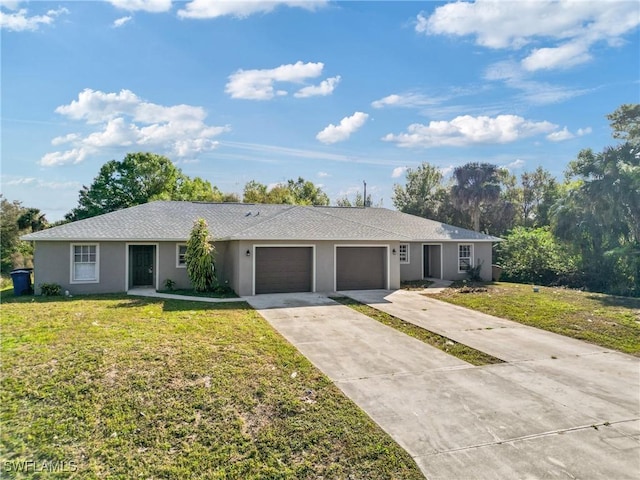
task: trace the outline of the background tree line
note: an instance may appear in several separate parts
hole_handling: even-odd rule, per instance
[[[559,182],[548,172],[540,167],[517,177],[505,169],[486,163],[470,163],[456,168],[450,179],[445,179],[437,167],[424,162],[419,168],[406,170],[406,185],[394,185],[393,203],[400,211],[500,236],[505,240],[496,246],[496,261],[504,267],[504,277],[512,281],[567,285],[616,294],[640,296],[640,104],[624,105],[608,116],[613,130],[613,137],[621,142],[600,152],[589,149],[582,150],[566,168],[563,182]]]

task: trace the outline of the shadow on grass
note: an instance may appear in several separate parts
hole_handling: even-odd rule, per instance
[[[207,302],[191,301],[162,299],[164,302],[163,311],[167,312],[207,310],[253,310],[246,302],[214,302],[216,303]]]
[[[594,294],[587,294],[586,298],[600,303],[604,306],[625,308],[632,309],[640,309],[640,298],[632,297],[625,297],[601,294],[598,295]]]

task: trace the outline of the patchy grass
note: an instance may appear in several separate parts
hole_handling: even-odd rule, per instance
[[[482,286],[487,290],[464,293],[463,289],[452,287],[439,294],[431,294],[430,297],[477,310],[486,313],[596,344],[640,357],[640,298],[621,297],[561,288],[538,287],[539,291],[535,293],[531,285],[499,282]]]
[[[16,473],[19,461],[33,461],[39,469],[45,461],[59,469],[57,474],[45,474],[47,478],[115,478],[308,479],[326,478],[411,479],[424,478],[411,457],[245,303],[219,304],[110,295],[67,298],[15,297],[4,291],[1,314],[0,421],[0,459],[4,478],[37,478],[33,465]]]
[[[415,280],[413,281],[405,281],[401,282],[401,289],[408,290],[422,290],[429,287],[433,282],[428,280]]]
[[[332,299],[399,331],[424,342],[471,364],[478,366],[491,364],[504,363],[501,359],[495,357],[467,346],[408,322],[347,297],[332,297]]]

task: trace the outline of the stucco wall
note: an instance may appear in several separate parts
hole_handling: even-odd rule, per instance
[[[315,292],[333,292],[335,288],[335,245],[367,245],[388,246],[389,258],[389,284],[392,289],[399,288],[400,282],[400,272],[398,256],[390,254],[394,248],[398,250],[398,242],[344,242],[322,241],[315,242],[303,241],[231,241],[228,248],[229,256],[234,263],[233,275],[230,281],[237,294],[244,296],[253,294],[254,282],[254,259],[256,246],[288,246],[295,245],[315,247]],[[251,255],[245,254],[248,249]]]
[[[491,280],[492,242],[445,242],[441,243],[410,243],[410,264],[400,264],[401,281],[419,280],[428,276],[450,280],[459,280],[467,278],[467,272],[458,272],[458,248],[460,244],[472,244],[472,260],[474,265],[482,264],[481,275],[484,280]],[[424,245],[429,245],[431,272],[423,272],[423,251]],[[442,261],[439,259],[442,254]]]
[[[34,260],[34,283],[36,294],[40,293],[40,285],[44,283],[56,283],[61,285],[63,291],[67,290],[73,294],[104,293],[125,292],[125,247],[123,242],[100,242],[98,259],[99,283],[71,283],[71,242],[50,242],[40,241],[35,243]]]

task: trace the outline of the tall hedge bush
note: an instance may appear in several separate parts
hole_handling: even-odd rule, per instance
[[[198,219],[194,224],[187,243],[185,258],[188,276],[195,290],[201,292],[211,291],[215,288],[216,281],[214,265],[216,251],[213,245],[208,229],[208,225],[204,219]]]

